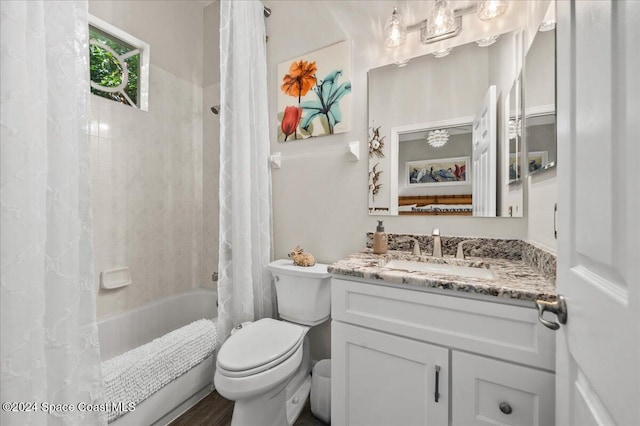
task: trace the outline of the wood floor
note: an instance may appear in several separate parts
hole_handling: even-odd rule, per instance
[[[171,423],[170,426],[229,426],[231,423],[234,403],[222,397],[215,390]],[[294,425],[297,426],[325,426],[326,424],[320,420],[314,417],[310,409],[308,399],[305,407]]]

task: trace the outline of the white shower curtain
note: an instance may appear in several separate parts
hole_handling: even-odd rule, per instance
[[[243,1],[221,0],[220,49],[221,100],[220,129],[220,203],[218,309],[219,345],[223,342],[232,328],[242,322],[272,316],[272,303],[271,280],[267,267],[271,259],[271,197],[270,170],[268,166],[269,145],[265,29],[262,3],[258,1]]]
[[[97,404],[103,402],[98,338],[96,325],[91,232],[89,139],[87,135],[88,89],[87,1],[26,0],[0,2],[1,50],[1,174],[0,199],[1,209],[0,308],[1,340],[0,348],[2,409],[0,420],[1,425],[107,424],[104,412],[84,411],[77,404]],[[44,413],[45,404],[70,404],[66,410],[56,406],[52,414]]]

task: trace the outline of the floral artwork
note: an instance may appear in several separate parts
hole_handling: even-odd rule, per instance
[[[278,141],[286,142],[346,132],[350,130],[351,112],[350,98],[351,88],[351,69],[350,46],[347,40],[282,63],[278,67],[279,86],[278,95]]]
[[[385,136],[380,137],[380,130],[381,126],[376,127],[378,128],[373,127],[369,127],[372,133],[369,139],[369,158],[371,158],[375,155],[379,158],[383,158],[384,156],[383,150],[384,146],[384,140]]]
[[[382,183],[379,183],[380,179],[380,175],[382,172],[382,170],[378,170],[379,163],[376,163],[373,167],[369,174],[369,191],[372,197],[372,201],[375,202],[375,196],[379,193],[381,186],[382,188]]]

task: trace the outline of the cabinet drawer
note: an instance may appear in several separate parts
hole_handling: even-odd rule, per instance
[[[553,426],[555,413],[554,375],[547,372],[457,351],[453,351],[451,364],[452,378],[452,426],[510,425],[515,426]]]
[[[553,332],[540,324],[537,318],[537,312],[534,308],[516,306],[392,287],[338,279],[334,277],[332,281],[332,319],[363,326],[424,341],[435,342],[444,346],[474,352],[554,371],[555,367],[555,337]]]

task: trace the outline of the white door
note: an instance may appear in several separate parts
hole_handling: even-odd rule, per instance
[[[474,216],[496,216],[496,163],[497,151],[496,96],[496,86],[490,86],[474,119],[472,137],[473,141],[472,148],[472,200]]]
[[[449,349],[414,340],[333,321],[332,326],[332,424],[347,426],[388,426],[392,425],[415,426],[445,426],[449,424]]]
[[[640,426],[640,125],[640,1],[557,1],[558,127],[558,179],[559,191],[558,290],[567,299],[568,323],[557,331],[556,424],[562,426],[603,425]]]

